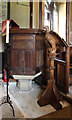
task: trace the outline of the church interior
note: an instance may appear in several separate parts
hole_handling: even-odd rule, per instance
[[[15,0],[14,2],[12,1],[6,1],[0,2],[0,9],[1,13],[0,20],[1,18],[0,25],[0,95],[1,93],[0,100],[0,107],[1,117],[3,120],[6,118],[17,118],[21,119],[26,118],[38,119],[47,118],[72,118],[72,13],[71,15],[72,9],[72,2],[68,1],[67,2],[63,1],[58,1],[60,2],[49,0],[38,0],[34,1],[34,0],[23,1]]]

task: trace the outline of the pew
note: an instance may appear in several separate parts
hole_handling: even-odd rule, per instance
[[[64,76],[61,75],[63,74],[63,71],[64,71],[64,75],[65,75],[66,72],[67,71],[67,68],[65,67],[66,65],[65,62],[62,61],[62,60],[60,60],[62,58],[62,54],[61,54],[63,51],[67,51],[68,47],[67,43],[58,34],[53,31],[49,31],[49,28],[48,27],[46,27],[46,34],[45,35],[46,42],[45,43],[46,43],[46,46],[48,42],[51,44],[51,47],[50,48],[47,45],[46,50],[47,52],[46,52],[46,60],[45,63],[47,64],[45,65],[44,74],[43,74],[45,76],[45,78],[43,77],[43,81],[47,81],[48,83],[46,88],[44,92],[40,97],[38,101],[38,103],[40,106],[44,106],[49,104],[51,104],[56,110],[61,109],[63,107],[61,105],[60,102],[62,100],[62,97],[61,94],[60,94],[59,89],[56,87],[56,83],[59,83],[60,85],[62,85],[64,89],[63,90],[65,89],[65,91],[64,92],[67,92],[67,88],[68,87],[67,84],[65,85],[65,83],[67,83],[67,81],[66,80],[68,80],[68,79],[65,79],[65,82],[64,82]],[[60,76],[62,76],[63,79],[60,78]],[[57,68],[61,68],[58,70]],[[55,58],[58,57],[58,59]],[[61,65],[60,67],[58,66]],[[61,83],[60,81],[62,81]],[[66,70],[66,71],[63,70]],[[56,54],[56,53],[58,53]],[[54,63],[56,63],[54,64]],[[57,64],[59,64],[57,65]],[[64,66],[64,68],[63,67]],[[56,55],[57,55],[57,56]],[[57,66],[57,67],[56,67]],[[60,71],[59,71],[60,70]],[[60,74],[59,74],[60,73]],[[48,75],[49,75],[49,76]],[[49,79],[48,79],[49,78]],[[57,78],[57,79],[56,78]],[[46,79],[46,80],[45,80]],[[56,80],[55,80],[56,79]],[[63,81],[62,81],[63,80]],[[61,84],[62,83],[62,84]],[[64,86],[63,86],[64,85]]]

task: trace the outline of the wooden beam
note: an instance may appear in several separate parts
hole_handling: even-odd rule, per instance
[[[39,5],[39,28],[42,28],[42,2],[40,0]]]
[[[66,53],[66,92],[68,92],[69,86],[69,73],[70,59],[70,48],[68,46]],[[69,23],[70,16],[69,18],[70,14],[70,2],[66,2],[66,41],[69,46],[69,29],[70,21]]]
[[[30,2],[30,28],[32,28],[33,22],[33,2]]]
[[[69,18],[70,14],[70,2],[66,2],[66,41],[68,45],[69,43],[69,27],[70,23],[69,20],[70,16]]]
[[[10,19],[10,2],[8,0],[7,5],[7,19]]]

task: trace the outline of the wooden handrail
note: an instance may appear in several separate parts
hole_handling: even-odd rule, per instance
[[[54,61],[56,61],[56,63],[64,65],[66,65],[66,61],[55,58]]]

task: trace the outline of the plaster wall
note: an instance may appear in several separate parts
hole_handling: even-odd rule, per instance
[[[33,2],[33,28],[39,28],[39,1],[38,3],[39,0],[36,1],[38,2]]]
[[[22,28],[29,28],[30,24],[30,7],[28,3],[28,6],[27,6],[22,5],[22,3],[17,4],[17,2],[10,2],[10,19],[12,19],[18,24],[20,24],[18,25]]]
[[[61,4],[58,6],[58,10],[59,20],[59,27],[58,31],[60,36],[65,40],[66,40],[66,4],[64,3],[65,4]]]

